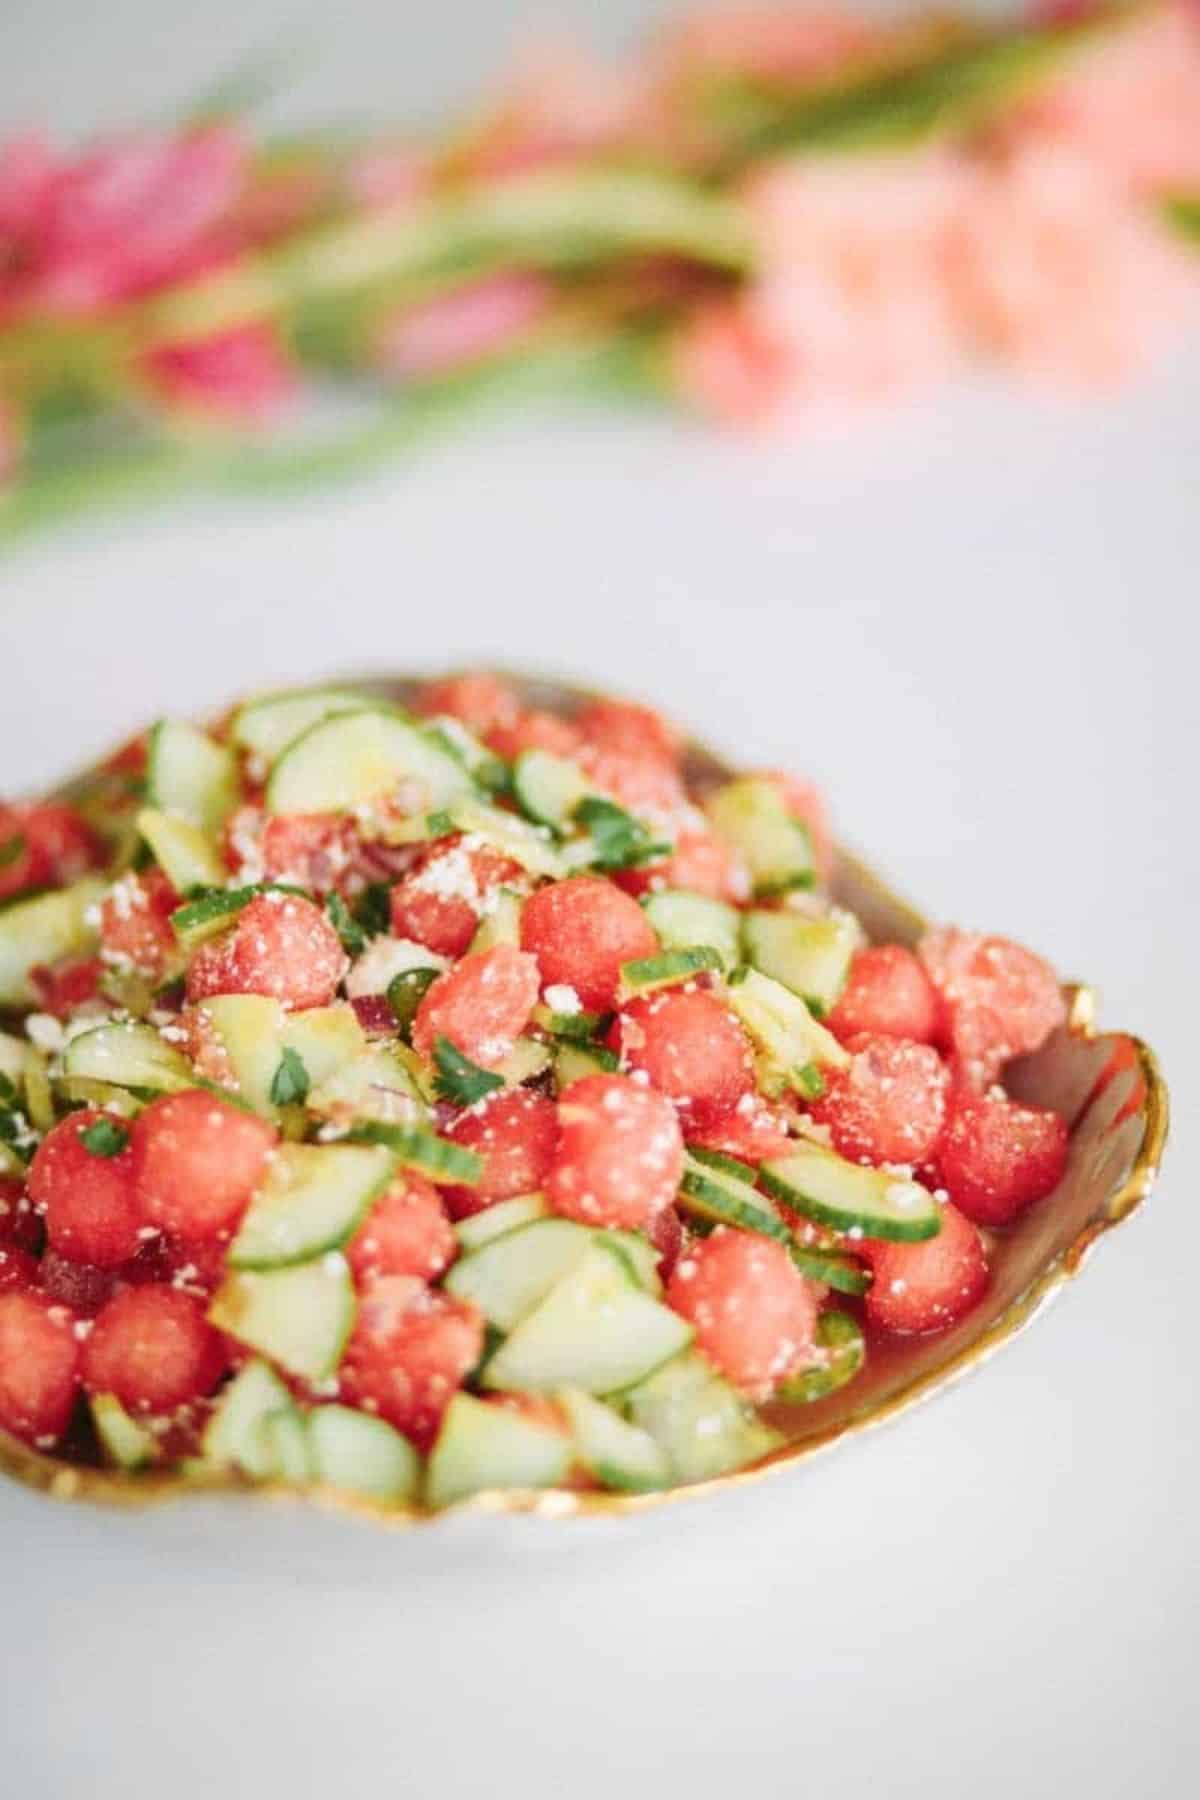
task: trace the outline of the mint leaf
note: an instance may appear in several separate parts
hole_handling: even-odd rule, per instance
[[[591,865],[602,870],[614,870],[632,867],[670,852],[670,844],[654,840],[645,826],[631,814],[615,803],[597,796],[586,796],[575,808],[573,817],[591,837],[594,848],[590,861]]]
[[[341,896],[335,891],[328,896],[326,903],[326,912],[340,939],[343,948],[352,959],[362,954],[367,944],[367,934],[361,925],[354,919]]]
[[[107,1159],[119,1155],[126,1147],[129,1141],[129,1133],[111,1118],[101,1117],[80,1134],[80,1141],[90,1154]]]
[[[310,1078],[303,1060],[293,1048],[285,1047],[270,1087],[270,1099],[272,1103],[281,1107],[293,1104],[303,1104],[307,1099],[310,1088]]]
[[[437,1071],[435,1090],[439,1098],[461,1107],[468,1107],[505,1084],[501,1076],[478,1066],[460,1052],[446,1036],[439,1036],[435,1041],[434,1060]]]

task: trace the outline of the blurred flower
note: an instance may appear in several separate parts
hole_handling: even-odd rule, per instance
[[[395,313],[382,327],[377,340],[378,360],[387,373],[408,379],[430,377],[467,367],[509,349],[525,338],[549,311],[555,290],[541,277],[531,272],[511,271],[484,277]]]
[[[1091,159],[1070,145],[1041,142],[1035,138],[980,172],[971,204],[960,217],[953,269],[965,329],[992,350],[1016,361],[1034,374],[1072,381],[1106,381],[1127,373],[1163,347],[1188,310],[1200,302],[1200,273],[1195,256],[1177,244],[1150,214],[1130,203]]]
[[[405,141],[385,141],[367,146],[352,158],[347,171],[346,186],[352,202],[373,209],[407,205],[425,196],[430,186],[432,171],[429,155]]]
[[[649,87],[645,73],[632,64],[616,69],[593,58],[567,39],[532,45],[519,59],[503,83],[502,94],[470,136],[461,162],[474,175],[504,176],[618,145],[628,150],[648,126]]]
[[[14,415],[0,396],[0,495],[13,478],[18,468],[21,448],[21,434]]]
[[[145,354],[140,367],[151,386],[169,406],[229,421],[258,425],[278,412],[297,390],[297,378],[273,326],[249,325],[183,344],[159,347]]]
[[[858,16],[840,7],[709,6],[683,20],[667,34],[663,48],[663,62],[675,75],[711,72],[746,75],[761,78],[811,81],[836,75],[847,66],[872,53],[887,39],[888,29],[882,21]]]

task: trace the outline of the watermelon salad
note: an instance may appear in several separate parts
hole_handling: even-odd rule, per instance
[[[854,1380],[889,1338],[951,1329],[987,1295],[993,1235],[1054,1194],[1069,1154],[1065,1120],[1006,1094],[1005,1067],[1065,1023],[1062,990],[1047,963],[1010,940],[945,926],[915,944],[875,943],[831,894],[835,858],[820,794],[775,770],[717,778],[649,708],[611,698],[540,711],[497,676],[473,674],[426,683],[405,708],[341,687],[252,698],[207,729],[165,719],[60,801],[0,807],[0,1431],[71,1463],[336,1489],[386,1506],[440,1508],[483,1490],[558,1488],[647,1491],[703,1481],[770,1457],[787,1419]]]

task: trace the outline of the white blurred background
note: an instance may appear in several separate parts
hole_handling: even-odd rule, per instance
[[[664,419],[544,413],[477,424],[356,487],[281,507],[210,501],[59,532],[0,560],[0,745],[7,788],[36,786],[157,711],[199,709],[240,688],[332,670],[498,660],[581,675],[650,697],[747,759],[794,764],[827,784],[845,833],[930,912],[1019,936],[1100,988],[1104,1021],[1139,1031],[1162,1050],[1176,1099],[1176,1141],[1154,1206],[1101,1252],[1081,1287],[981,1377],[877,1439],[772,1487],[596,1537],[565,1528],[382,1539],[303,1519],[121,1521],[56,1509],[12,1489],[0,1490],[0,1733],[14,1797],[367,1794],[549,1796],[753,1793],[904,1796],[1181,1795],[1195,1766],[1200,1469],[1196,1438],[1196,1001],[1197,565],[1200,558],[1200,344],[1118,396],[1054,399],[986,376],[854,429],[799,444],[748,445]],[[212,0],[204,7],[7,0],[0,10],[0,126],[46,119],[70,131],[166,112],[246,53],[280,43],[299,52],[287,118],[432,116],[497,72],[528,15],[489,0],[444,0],[436,7]],[[561,0],[541,16],[614,47],[661,9],[633,0]]]

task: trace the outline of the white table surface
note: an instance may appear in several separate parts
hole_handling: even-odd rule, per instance
[[[844,831],[931,912],[1021,936],[1100,988],[1105,1021],[1139,1030],[1161,1049],[1176,1097],[1176,1136],[1159,1194],[1144,1216],[1104,1246],[1081,1284],[985,1373],[894,1428],[768,1487],[605,1529],[487,1522],[393,1538],[306,1513],[180,1510],[147,1521],[80,1512],[0,1487],[0,1731],[17,1800],[316,1794],[515,1797],[754,1793],[905,1797],[1182,1795],[1200,1743],[1195,1699],[1200,1502],[1194,1304],[1200,1157],[1193,1123],[1196,849],[1200,345],[1134,391],[1099,403],[1053,400],[981,381],[830,442],[753,448],[659,422],[547,416],[488,424],[364,485],[282,509],[210,504],[64,533],[0,561],[0,746],[7,787],[33,787],[158,711],[199,709],[239,687],[364,666],[431,666],[476,657],[531,663],[644,692],[741,755],[806,768],[829,784]],[[47,108],[75,125],[159,94],[163,9],[9,3],[0,22],[0,117]],[[387,92],[364,25],[377,19],[393,52],[417,11],[358,5],[308,89],[335,106]],[[170,88],[196,86],[224,43],[261,42],[288,8],[222,2],[180,18]],[[467,6],[460,0],[415,30],[433,91],[448,89]],[[505,10],[489,6],[463,55],[473,74],[494,64]],[[418,85],[406,61],[395,90],[410,103]]]

